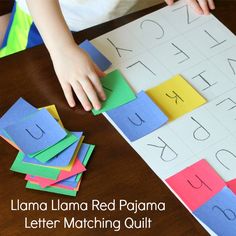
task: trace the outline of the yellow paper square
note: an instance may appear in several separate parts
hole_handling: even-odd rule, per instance
[[[168,117],[170,121],[175,119],[185,114],[206,103],[206,99],[199,94],[181,75],[176,75],[167,81],[157,86],[146,91],[149,96]]]

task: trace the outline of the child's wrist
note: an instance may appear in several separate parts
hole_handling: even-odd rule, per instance
[[[61,43],[63,42],[58,42],[53,45],[51,46],[53,47],[48,47],[49,52],[51,56],[62,52],[62,51],[64,52],[74,50],[75,47],[78,47],[75,41],[73,40],[68,40],[68,41]]]

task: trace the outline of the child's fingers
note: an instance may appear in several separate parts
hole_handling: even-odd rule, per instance
[[[91,74],[89,77],[91,81],[99,96],[101,100],[104,100],[102,101],[106,100],[106,95],[101,84],[99,77],[98,78],[97,74],[93,73],[95,74]]]
[[[96,73],[98,76],[98,77],[102,78],[100,77],[105,77],[106,76],[106,72],[105,74],[102,70],[100,70],[96,64],[94,64],[94,68]]]
[[[72,85],[74,91],[78,99],[82,105],[83,107],[86,111],[90,111],[92,107],[82,87],[77,81],[74,81]]]
[[[212,10],[216,9],[215,8],[214,0],[208,0],[208,4],[210,9]]]
[[[199,4],[201,8],[202,9],[204,14],[207,15],[210,13],[209,10],[208,4],[206,0],[199,0]]]
[[[82,85],[83,89],[85,92],[87,96],[92,104],[93,107],[97,110],[99,110],[101,107],[101,105],[96,92],[89,79],[87,78],[88,79],[81,80],[80,83]]]
[[[165,0],[165,1],[168,5],[172,5],[174,2],[174,0]]]
[[[101,71],[95,63],[94,66],[94,67],[96,74],[91,76],[91,80],[97,91],[99,95],[99,96],[102,100],[106,100],[106,95],[100,81],[100,77],[101,78],[106,76],[106,72],[105,74],[102,70]]]
[[[64,93],[66,99],[70,107],[74,107],[76,105],[74,100],[72,90],[70,85],[66,83],[61,83],[61,86]]]
[[[195,12],[199,14],[203,14],[203,12],[201,8],[196,0],[188,0],[189,5],[193,8]]]

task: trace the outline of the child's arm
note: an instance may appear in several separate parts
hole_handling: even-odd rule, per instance
[[[101,85],[99,77],[104,76],[104,73],[95,65],[87,54],[81,49],[78,46],[75,42],[71,33],[67,26],[61,11],[58,0],[27,0],[28,7],[35,23],[39,31],[50,54],[54,67],[56,73],[66,98],[71,107],[75,106],[72,90],[73,90],[86,111],[91,110],[92,106],[96,109],[100,109],[101,107],[99,99],[104,100],[106,99],[105,94]]]
[[[215,8],[214,0],[188,0],[188,4],[199,14],[207,14],[205,15],[209,14],[209,10],[214,10]],[[175,0],[165,0],[165,1],[168,5],[172,5],[174,1]]]

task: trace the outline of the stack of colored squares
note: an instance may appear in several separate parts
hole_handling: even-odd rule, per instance
[[[36,108],[21,98],[0,118],[0,135],[13,146],[19,150],[19,152],[10,170],[25,174],[27,182],[26,187],[32,189],[72,196],[76,196],[81,182],[82,173],[86,170],[86,166],[95,146],[83,143],[84,137],[82,132],[70,132],[64,128],[58,113],[54,105],[39,109]]]

